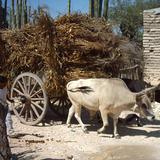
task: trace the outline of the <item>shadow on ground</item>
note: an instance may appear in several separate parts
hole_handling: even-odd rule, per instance
[[[31,150],[27,150],[29,151],[25,151],[17,154],[18,155],[13,155],[12,158],[12,160],[33,160],[38,158],[40,156],[36,155],[35,156],[35,152]],[[66,160],[64,159],[50,158],[45,158],[43,159],[40,160]]]
[[[40,159],[43,160],[66,160],[64,159],[54,159],[50,158],[46,158],[44,159]]]
[[[160,138],[160,120],[155,120],[151,122],[145,119],[144,121],[143,119],[143,124],[145,125],[141,127],[137,127],[134,123],[133,127],[132,125],[128,126],[122,125],[120,122],[118,125],[118,131],[121,136],[146,136],[147,138],[152,137]],[[109,120],[109,125],[106,129],[105,134],[104,132],[103,137],[109,137],[108,134],[112,134],[113,132],[113,125],[112,120]],[[87,126],[87,128],[90,133],[90,131],[94,131],[96,132],[101,126],[102,128],[102,124],[98,123],[94,123],[92,124]],[[146,131],[146,128],[154,129],[158,129],[159,130],[150,131]],[[79,127],[79,126],[80,125],[76,126]],[[74,121],[73,123],[75,124]]]
[[[28,151],[21,152],[17,154],[12,156],[12,159],[15,160],[33,160],[33,159],[38,157],[38,155],[35,155],[35,152],[31,150],[26,150]]]

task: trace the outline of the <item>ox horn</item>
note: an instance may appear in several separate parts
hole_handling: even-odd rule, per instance
[[[156,90],[160,87],[160,82],[159,84],[153,87],[147,88],[146,89],[141,91],[142,92],[135,93],[137,98],[138,97],[139,97],[150,92],[152,92]]]

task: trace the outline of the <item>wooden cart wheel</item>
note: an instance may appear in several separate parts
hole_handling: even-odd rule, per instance
[[[62,118],[63,117],[64,118],[68,115],[68,111],[70,106],[71,105],[69,100],[65,97],[55,97],[51,99],[50,102],[51,103],[50,106],[52,107],[50,107],[52,111],[58,115],[58,116]]]
[[[19,75],[15,80],[11,88],[11,98],[15,99],[14,100],[13,110],[15,114],[19,119],[22,123],[29,125],[35,125],[39,123],[44,117],[47,111],[48,103],[48,98],[42,81],[37,75],[27,72]]]

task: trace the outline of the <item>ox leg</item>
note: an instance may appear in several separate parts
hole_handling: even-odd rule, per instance
[[[102,119],[103,125],[97,132],[99,134],[104,132],[106,128],[107,125],[108,127],[108,115],[104,109],[100,109],[100,111]]]
[[[113,137],[117,139],[121,138],[120,137],[119,133],[118,135],[117,127],[118,119],[118,115],[117,117],[113,117]]]
[[[80,125],[81,125],[82,130],[86,133],[87,133],[87,129],[83,122],[82,123],[81,114],[81,106],[77,107],[75,109],[75,117]]]
[[[68,127],[72,126],[71,125],[71,117],[72,119],[74,112],[75,114],[75,107],[72,105],[69,110],[69,111],[66,124],[67,124]]]

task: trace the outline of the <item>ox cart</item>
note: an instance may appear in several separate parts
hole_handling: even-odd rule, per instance
[[[81,78],[95,78],[122,77],[133,79],[139,79],[141,76],[141,49],[134,43],[129,42],[129,40],[118,37],[112,32],[108,23],[102,19],[96,19],[82,15],[73,15],[68,17],[64,16],[60,18],[55,22],[46,16],[41,17],[35,26],[26,26],[24,29],[16,31],[7,31],[2,33],[2,39],[0,38],[3,53],[2,62],[0,65],[0,71],[5,70],[5,73],[13,82],[11,86],[11,97],[15,101],[12,108],[15,114],[22,123],[29,125],[35,125],[39,123],[44,119],[49,107],[56,113],[61,116],[68,112],[69,103],[65,89],[68,81]],[[40,70],[44,74],[38,74]]]

